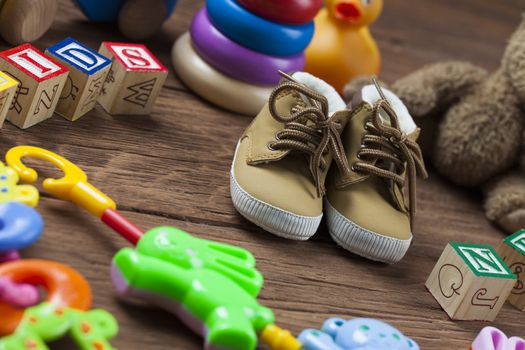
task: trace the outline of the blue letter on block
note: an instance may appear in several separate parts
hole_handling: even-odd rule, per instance
[[[89,75],[93,74],[109,65],[112,61],[97,52],[77,41],[71,38],[68,38],[47,49],[52,55]]]

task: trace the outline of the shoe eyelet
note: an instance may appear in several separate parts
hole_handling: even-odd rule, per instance
[[[277,149],[273,148],[274,144],[273,142],[269,142],[267,145],[267,148],[271,151],[277,151],[275,150]]]
[[[356,167],[355,169],[355,164],[356,163],[352,164],[351,169],[353,172],[357,172]]]

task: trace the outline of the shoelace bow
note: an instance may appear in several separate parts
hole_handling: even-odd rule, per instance
[[[349,174],[350,170],[340,136],[341,122],[329,117],[329,105],[326,97],[298,82],[288,75],[280,72],[287,80],[282,82],[271,94],[269,100],[269,107],[270,113],[275,120],[284,124],[284,128],[275,134],[276,140],[269,144],[269,148],[292,150],[304,153],[309,156],[309,168],[315,184],[318,196],[324,195],[324,187],[321,180],[321,175],[328,165],[323,157],[330,152],[338,167],[342,173]],[[307,98],[311,105],[307,107],[297,106],[293,108],[289,116],[280,114],[277,110],[277,98],[283,91],[293,91]]]
[[[371,174],[394,181],[402,189],[405,183],[405,178],[401,175],[407,170],[407,179],[409,187],[409,200],[408,207],[411,224],[416,212],[416,177],[419,172],[424,178],[428,177],[420,147],[416,142],[408,138],[406,134],[401,131],[396,113],[386,99],[380,99],[374,106],[372,119],[366,123],[365,127],[368,132],[363,139],[362,146],[358,153],[358,158],[362,160],[355,162],[352,167],[355,171]],[[383,109],[390,118],[390,125],[383,122],[380,113]],[[390,166],[388,170],[377,165],[384,164],[383,161]]]

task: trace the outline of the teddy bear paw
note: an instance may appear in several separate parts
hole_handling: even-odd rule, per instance
[[[525,208],[520,208],[504,215],[497,219],[497,222],[499,226],[508,232],[515,232],[525,227]]]

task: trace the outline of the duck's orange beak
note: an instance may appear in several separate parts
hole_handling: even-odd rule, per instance
[[[359,22],[363,15],[361,7],[354,1],[341,1],[336,3],[334,7],[334,15],[337,19],[350,22],[351,23]]]
[[[383,0],[326,0],[326,6],[332,17],[341,23],[355,27],[364,26],[373,23],[381,12],[383,4]]]

